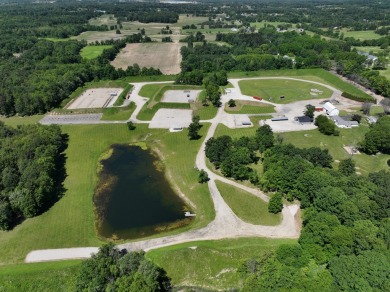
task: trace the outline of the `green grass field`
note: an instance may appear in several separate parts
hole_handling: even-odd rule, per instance
[[[334,160],[342,160],[350,157],[348,153],[344,150],[343,145],[353,145],[357,146],[359,142],[364,139],[364,134],[370,129],[365,121],[362,121],[362,125],[356,128],[346,129],[338,129],[340,132],[340,136],[327,136],[320,133],[317,129],[304,131],[279,133],[284,139],[283,143],[290,143],[298,147],[304,148],[315,147],[319,147],[323,149],[328,149]],[[358,168],[357,171],[366,176],[368,173],[378,171],[382,169],[388,170],[387,161],[390,157],[390,155],[380,154],[373,156],[362,153],[353,156],[353,160],[355,161]],[[214,136],[217,137],[224,135],[228,135],[234,138],[238,138],[242,136],[254,136],[257,128],[258,128],[258,124],[250,128],[234,129],[230,129],[224,125],[220,124],[217,128]],[[338,163],[334,162],[333,165],[337,169]]]
[[[238,82],[242,93],[246,95],[253,96],[257,96],[269,101],[276,103],[281,103],[283,104],[297,101],[302,100],[320,98],[328,98],[332,95],[332,91],[325,87],[315,84],[304,82],[292,80],[243,80]],[[316,89],[323,92],[314,97],[311,93],[311,89]],[[282,96],[285,98],[280,98]]]
[[[96,45],[98,46],[92,45],[94,46],[87,46],[83,48],[80,52],[81,57],[82,57],[85,59],[92,59],[96,58],[101,55],[101,54],[103,51],[104,50],[112,47],[112,45]]]
[[[64,196],[46,212],[39,216],[25,220],[11,231],[0,231],[0,264],[21,263],[30,250],[53,248],[59,248],[85,246],[100,246],[102,242],[97,237],[95,230],[92,198],[97,181],[97,167],[99,157],[114,143],[130,143],[136,141],[144,140],[146,136],[150,136],[146,141],[152,149],[157,149],[164,156],[163,160],[167,170],[166,175],[196,206],[197,217],[192,224],[182,229],[169,232],[175,233],[195,227],[200,227],[204,226],[213,219],[215,215],[212,202],[206,185],[197,183],[198,172],[194,168],[196,154],[203,139],[195,141],[188,141],[187,131],[172,134],[165,130],[149,130],[146,125],[138,125],[134,131],[128,131],[126,124],[108,124],[106,125],[85,125],[63,126],[63,131],[69,134],[69,145],[66,151],[66,163],[67,177],[64,183],[66,191]],[[203,136],[207,132],[208,126],[204,125],[199,133]]]
[[[233,291],[241,286],[241,278],[237,271],[244,262],[252,258],[261,259],[273,252],[280,244],[291,244],[296,242],[296,240],[288,239],[245,238],[244,238],[233,239],[214,241],[200,241],[187,243],[159,249],[148,252],[147,257],[160,266],[164,268],[172,279],[172,283],[177,287],[194,286],[201,287],[207,289],[214,289],[226,291]]]
[[[351,48],[356,48],[356,50],[363,52],[371,53],[369,52],[371,52],[375,54],[383,52],[383,48],[382,50],[379,46],[356,46]]]
[[[103,111],[103,115],[101,119],[101,120],[114,121],[128,120],[134,111],[136,107],[134,103],[132,101],[128,106],[124,107],[118,107],[104,108]]]
[[[344,37],[352,37],[356,39],[365,40],[378,39],[382,37],[378,34],[376,34],[374,30],[360,31],[348,31],[348,29],[343,29],[339,32],[342,33],[344,33]]]
[[[343,145],[353,145],[357,146],[359,142],[364,139],[364,135],[369,129],[367,125],[362,125],[356,128],[346,129],[340,129],[340,136],[327,136],[322,134],[317,130],[281,133],[284,138],[284,143],[291,143],[296,146],[301,147],[319,147],[323,149],[329,149],[329,152],[335,160],[341,160],[349,158],[351,156],[344,150]],[[352,158],[355,162],[357,167],[357,171],[366,176],[370,172],[378,171],[382,169],[387,170],[389,169],[386,162],[390,159],[390,155],[380,154],[372,156],[361,153],[353,156]],[[333,163],[334,167],[337,168],[338,163]]]
[[[7,124],[7,125],[15,127],[19,125],[34,124],[38,123],[44,116],[45,115],[34,115],[32,116],[28,116],[22,117],[18,116],[14,116],[7,118],[0,116],[0,121],[1,121]]]
[[[263,103],[252,101],[254,102],[248,101],[236,101],[236,106],[234,107],[229,107],[227,103],[225,106],[225,111],[229,113],[240,114],[257,114],[274,113],[275,111],[274,106]]]
[[[378,71],[380,72],[380,75],[384,76],[388,79],[390,80],[390,68],[385,69],[387,70],[382,70]]]
[[[362,91],[356,87],[344,81],[338,77],[325,70],[321,69],[297,69],[295,70],[288,69],[284,70],[269,70],[248,72],[240,71],[232,72],[228,73],[228,78],[237,78],[260,77],[280,76],[287,77],[295,77],[307,80],[315,81],[330,85],[342,91],[344,91],[354,95],[371,99],[371,96]]]
[[[79,268],[81,260],[70,260],[66,261],[39,263],[22,264],[2,266],[0,268],[0,291],[45,291],[50,292],[54,291],[59,292],[66,292],[74,290],[74,275]]]
[[[275,215],[268,212],[268,204],[261,199],[247,192],[222,182],[216,180],[216,184],[223,198],[237,216],[244,221],[252,224],[261,225],[267,225],[274,226],[280,224],[281,220],[280,214]]]

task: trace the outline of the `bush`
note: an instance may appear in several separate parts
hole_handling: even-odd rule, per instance
[[[127,126],[129,130],[135,130],[136,128],[133,122],[132,121],[128,121],[130,122],[127,122]]]
[[[198,182],[201,183],[205,183],[209,181],[208,173],[202,169],[203,170],[200,170],[198,177]]]
[[[281,193],[277,193],[273,196],[272,196],[269,202],[268,206],[268,210],[271,214],[272,213],[276,214],[282,211],[283,207],[282,198],[283,198]]]
[[[333,135],[337,136],[339,135],[339,131],[336,130],[336,127],[333,121],[332,121],[325,116],[323,115],[319,115],[315,120],[315,124],[318,128],[320,132],[326,135]]]
[[[371,102],[376,103],[376,99],[372,97],[363,97],[354,95],[347,92],[343,92],[342,95],[344,97],[353,100],[361,102]]]

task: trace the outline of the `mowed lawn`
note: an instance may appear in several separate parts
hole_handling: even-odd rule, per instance
[[[356,128],[346,129],[338,129],[340,132],[340,136],[327,136],[322,134],[317,130],[281,133],[284,139],[284,143],[290,143],[298,147],[304,148],[313,147],[319,147],[323,149],[328,149],[330,154],[333,156],[334,160],[341,160],[349,158],[351,156],[344,150],[343,146],[352,145],[356,147],[364,138],[364,135],[369,129],[367,125],[362,125]],[[356,171],[366,176],[368,173],[383,170],[389,170],[387,164],[387,160],[390,159],[390,155],[381,154],[373,155],[369,155],[362,153],[353,155],[352,159],[355,161],[357,167]],[[334,161],[333,165],[337,170],[338,163]]]
[[[225,105],[225,111],[230,113],[239,114],[259,114],[274,113],[275,111],[274,106],[272,105],[267,104],[259,102],[251,101],[244,101],[238,100],[235,107],[231,107],[230,108],[228,104]]]
[[[374,30],[358,31],[349,31],[346,29],[344,29],[339,32],[344,34],[344,37],[352,37],[356,39],[362,40],[366,40],[377,39],[381,38],[382,36],[378,34],[376,34]]]
[[[280,214],[273,214],[268,212],[268,204],[261,199],[245,191],[217,180],[216,184],[223,198],[232,210],[239,218],[248,223],[259,225],[263,225],[274,226],[280,224],[281,220]]]
[[[126,124],[108,124],[106,125],[82,125],[62,126],[63,131],[69,135],[69,144],[66,154],[67,159],[66,163],[67,177],[64,183],[66,191],[64,196],[44,214],[26,220],[11,231],[0,231],[0,264],[6,264],[22,262],[29,251],[40,249],[74,247],[85,246],[100,246],[103,242],[98,239],[95,230],[92,198],[97,181],[97,170],[99,157],[114,143],[129,143],[146,139],[147,143],[154,149],[158,150],[164,157],[164,163],[167,175],[176,185],[194,204],[197,216],[193,223],[181,230],[204,226],[213,219],[215,215],[212,202],[206,185],[197,183],[198,172],[194,168],[196,154],[203,139],[195,141],[188,141],[187,131],[172,134],[165,130],[149,130],[146,125],[137,125],[136,131],[128,131]],[[208,128],[205,124],[199,133],[204,136]],[[179,230],[174,230],[171,234]]]
[[[181,244],[150,251],[145,256],[166,270],[168,275],[172,278],[172,282],[176,287],[195,286],[206,288],[198,291],[210,291],[208,289],[214,289],[226,291],[237,291],[228,289],[235,288],[240,288],[241,276],[237,271],[243,263],[254,258],[261,260],[275,250],[281,244],[294,244],[297,240],[289,239],[244,238],[243,238],[238,239],[233,239],[213,241],[200,241]]]
[[[1,266],[0,269],[0,275],[1,291],[45,291],[50,292],[54,291],[59,292],[68,292],[74,290],[74,283],[75,277],[73,276],[77,273],[80,266],[81,260],[69,260],[63,261],[37,263],[21,264]]]
[[[271,102],[283,104],[301,100],[320,98],[329,98],[332,94],[331,90],[323,86],[302,81],[275,79],[276,80],[268,79],[261,79],[257,80],[243,80],[238,82],[242,93],[249,96],[257,96]],[[312,89],[320,91],[319,93],[312,92]]]
[[[359,142],[363,140],[365,134],[370,129],[364,120],[358,128],[344,129],[337,128],[340,132],[340,136],[328,136],[321,133],[317,129],[304,131],[277,133],[283,138],[283,143],[286,144],[290,143],[300,148],[319,147],[322,149],[328,149],[334,160],[340,161],[349,158],[350,156],[342,146],[358,146]],[[355,162],[357,167],[356,171],[364,175],[384,169],[388,171],[387,160],[390,159],[390,155],[381,154],[373,155],[368,155],[361,153],[353,156],[352,158]],[[217,137],[224,135],[228,135],[234,138],[239,138],[243,136],[254,136],[259,125],[257,124],[253,127],[238,129],[230,129],[223,124],[218,125],[214,136]],[[338,163],[334,161],[333,167],[337,169]]]
[[[344,91],[354,95],[371,99],[372,97],[356,87],[351,84],[347,83],[337,76],[323,69],[282,69],[280,70],[268,70],[248,72],[244,71],[237,71],[228,73],[228,78],[238,78],[261,77],[292,77],[301,79],[314,81],[330,85],[342,91]]]
[[[101,55],[101,54],[103,51],[104,50],[112,47],[112,45],[91,45],[84,47],[80,52],[81,57],[82,57],[86,59],[92,59],[96,58]]]

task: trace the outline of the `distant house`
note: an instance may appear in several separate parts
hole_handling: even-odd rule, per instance
[[[326,111],[327,115],[332,116],[337,116],[339,115],[339,111],[334,105],[329,102],[327,102],[323,105],[323,109]]]
[[[367,116],[366,118],[368,123],[371,124],[375,124],[377,122],[378,118],[374,116]]]
[[[338,116],[331,116],[330,119],[332,119],[335,123],[337,127],[342,128],[347,128],[358,127],[359,125],[360,124],[356,121],[351,121],[347,120],[342,117]]]
[[[312,118],[311,118],[307,116],[299,116],[298,118],[297,116],[297,121],[301,124],[311,124],[313,122]]]
[[[373,66],[375,62],[376,63],[378,59],[379,58],[366,52],[357,51],[359,52],[357,53],[366,57],[367,61],[371,61],[370,62]]]

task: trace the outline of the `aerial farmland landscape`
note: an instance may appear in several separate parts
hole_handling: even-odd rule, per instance
[[[390,4],[386,2],[340,1],[166,1],[56,1],[0,0],[0,194],[0,291],[363,291],[390,291],[390,76],[389,72],[390,40]]]

